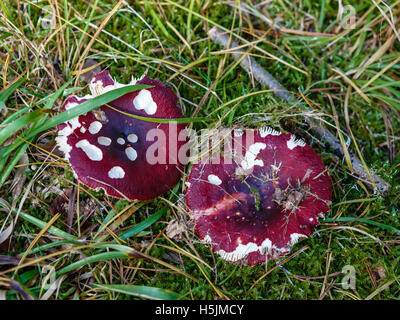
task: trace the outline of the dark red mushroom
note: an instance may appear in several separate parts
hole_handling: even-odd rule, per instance
[[[76,178],[85,185],[93,189],[103,188],[108,195],[133,200],[149,200],[171,189],[177,182],[180,176],[180,165],[175,155],[184,142],[177,141],[176,137],[186,126],[182,124],[155,123],[136,119],[105,106],[101,106],[91,112],[80,116],[58,126],[58,135],[56,139],[59,147],[64,153],[66,158],[70,163]],[[129,93],[109,103],[110,106],[123,112],[145,117],[168,119],[183,117],[174,92],[162,82],[145,76],[138,80],[134,80],[128,85],[137,84],[151,85],[151,88],[139,90]],[[92,94],[81,98],[74,96],[67,98],[64,104],[65,109],[76,107],[81,103],[98,95],[125,85],[119,83],[112,79],[108,71],[103,71],[95,76],[90,83],[90,87]],[[152,154],[148,154],[149,147],[156,143],[160,132],[164,134],[165,141],[158,141],[161,149],[157,150],[165,155],[151,160]],[[172,132],[174,136],[170,137],[170,128],[177,131]]]
[[[193,165],[188,181],[189,186],[186,195],[186,202],[196,224],[196,230],[202,240],[207,243],[225,260],[251,265],[265,262],[268,258],[277,258],[289,252],[291,247],[301,238],[310,236],[314,226],[318,225],[318,217],[328,211],[331,197],[331,186],[330,179],[321,159],[304,141],[296,139],[294,135],[281,133],[270,128],[265,128],[258,130],[248,130],[242,133],[232,133],[234,144],[241,146],[243,152],[234,151],[232,164],[225,164],[221,154],[220,165],[207,162]],[[254,136],[249,145],[249,135]]]

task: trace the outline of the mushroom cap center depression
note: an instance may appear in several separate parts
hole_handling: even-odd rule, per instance
[[[81,123],[83,127],[88,128],[89,136],[85,130],[85,138],[89,143],[92,149],[100,148],[102,153],[116,161],[123,163],[129,162],[133,165],[137,158],[145,157],[146,149],[152,142],[146,141],[146,133],[155,126],[148,122],[142,121],[136,121],[131,117],[122,114],[116,111],[102,107],[106,112],[107,121],[99,121],[96,119],[84,119]],[[88,157],[90,158],[90,149],[86,149]],[[82,140],[77,142],[79,147]],[[93,122],[87,124],[88,120]]]
[[[208,221],[217,226],[220,232],[224,232],[231,234],[240,233],[246,236],[251,236],[251,241],[256,242],[265,239],[265,235],[268,230],[269,225],[276,225],[282,218],[282,209],[274,199],[274,195],[277,187],[284,189],[288,186],[285,181],[274,182],[266,181],[263,177],[265,173],[263,168],[256,168],[253,173],[242,181],[239,179],[230,180],[230,182],[224,186],[224,195],[210,207],[194,211],[196,217],[200,218],[206,216]],[[282,226],[282,232],[284,232],[284,226]]]

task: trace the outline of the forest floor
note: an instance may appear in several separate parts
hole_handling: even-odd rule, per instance
[[[279,0],[273,1],[128,1],[50,1],[5,1],[0,4],[0,246],[0,299],[130,299],[134,298],[197,299],[400,299],[400,34],[400,7],[398,1],[343,1],[344,15],[339,12],[338,1]],[[197,106],[199,121],[192,122],[194,128],[270,126],[303,138],[322,157],[332,181],[333,188],[331,209],[310,238],[297,242],[290,254],[278,261],[270,260],[267,265],[242,266],[224,261],[192,233],[170,240],[164,231],[170,221],[182,215],[186,179],[190,166],[173,190],[151,201],[138,203],[107,197],[102,191],[94,192],[75,180],[70,167],[54,149],[57,132],[51,120],[60,113],[63,100],[72,93],[82,96],[88,93],[86,70],[91,61],[95,70],[108,69],[119,82],[126,83],[144,73],[168,83],[179,93],[185,117],[192,118]],[[268,92],[221,47],[210,39],[207,33],[214,25],[224,30],[302,103],[296,104],[285,102]],[[309,131],[304,116],[324,121],[325,128],[342,140],[344,146],[361,159],[365,166],[391,185],[387,193],[380,194],[355,174],[348,160],[339,158]],[[344,286],[342,280],[353,276],[354,286]],[[48,286],[49,279],[55,280],[55,287]]]

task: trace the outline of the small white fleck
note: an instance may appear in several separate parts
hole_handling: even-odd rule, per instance
[[[85,133],[86,132],[86,128],[82,126],[80,129],[81,134],[82,133]]]
[[[290,137],[290,140],[287,141],[287,147],[291,150],[297,146],[303,147],[307,144],[301,139],[297,139],[295,135],[293,133]]]
[[[122,138],[118,138],[117,141],[117,143],[121,145],[125,144],[125,140]]]
[[[294,233],[290,235],[290,239],[289,246],[292,246],[298,242],[300,238],[307,238],[307,236],[303,234],[295,233]]]
[[[101,95],[103,92],[103,82],[100,80],[96,80],[96,82],[94,77],[89,85],[90,91],[91,89],[92,94],[99,95]]]
[[[124,178],[125,174],[125,172],[122,168],[118,166],[114,166],[109,170],[108,175],[111,179],[120,179]]]
[[[75,102],[74,102],[70,102],[65,105],[65,109],[68,110],[73,108],[77,106],[78,105],[80,104]]]
[[[266,148],[266,144],[262,143],[255,143],[250,146],[248,151],[246,151],[245,158],[241,163],[241,167],[245,170],[248,170],[252,168],[256,165],[260,166],[264,166],[264,164],[262,160],[256,159],[256,158],[260,152],[262,150]]]
[[[206,235],[202,241],[203,243],[208,244],[212,244],[212,240],[210,236],[208,235]]]
[[[132,161],[136,160],[137,156],[137,153],[135,149],[131,147],[129,147],[125,149],[125,152],[129,160],[130,159]]]
[[[223,182],[221,180],[218,176],[211,174],[208,176],[208,180],[210,183],[218,186],[219,185]]]
[[[95,121],[91,123],[89,127],[89,132],[92,134],[96,134],[101,130],[102,126],[102,125],[99,121]]]
[[[81,140],[75,145],[77,148],[81,148],[89,158],[90,159],[94,161],[101,161],[103,158],[103,154],[101,149],[96,146],[89,143],[88,140],[84,139],[82,140]]]
[[[138,140],[138,138],[136,134],[130,134],[127,136],[127,140],[132,143],[136,143]]]
[[[64,152],[66,160],[68,160],[70,156],[70,152],[72,151],[72,146],[68,144],[68,136],[72,135],[76,129],[81,127],[81,123],[79,121],[79,117],[77,117],[65,122],[65,127],[60,131],[59,132],[57,138],[56,136],[56,141],[59,148],[62,152]]]
[[[227,252],[223,250],[219,250],[217,253],[224,259],[228,261],[234,262],[240,260],[244,258],[249,254],[253,252],[259,251],[262,254],[267,254],[271,251],[272,247],[272,243],[269,239],[265,239],[259,247],[256,243],[250,242],[245,245],[241,244],[241,243],[236,247],[234,251],[230,252]]]
[[[273,135],[277,136],[281,134],[282,133],[278,131],[273,129],[270,127],[264,127],[259,129],[260,136],[263,138],[267,136],[268,135]]]
[[[133,103],[136,109],[139,110],[144,110],[147,114],[152,115],[156,113],[157,109],[157,105],[154,101],[153,99],[150,91],[145,89],[142,89],[136,97],[134,98]]]
[[[97,140],[100,145],[109,146],[111,144],[112,140],[110,138],[102,136],[99,136]]]
[[[103,94],[112,90],[130,85],[132,85],[136,84],[137,80],[133,78],[132,79],[130,83],[126,84],[122,84],[118,82],[113,79],[111,80],[115,83],[114,84],[105,86],[101,80],[97,80],[93,78],[89,85],[89,88],[92,94],[92,98],[99,95]]]

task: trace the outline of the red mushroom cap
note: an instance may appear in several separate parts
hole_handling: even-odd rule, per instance
[[[142,201],[151,199],[170,190],[180,177],[180,165],[176,158],[169,157],[170,152],[176,151],[184,143],[176,140],[171,143],[169,135],[170,129],[173,125],[166,123],[155,123],[136,119],[114,110],[106,106],[102,106],[94,110],[64,123],[58,126],[59,133],[56,139],[59,148],[63,151],[73,170],[78,180],[92,189],[103,188],[108,195],[116,197]],[[138,80],[134,80],[128,85],[137,84],[144,84],[153,86],[152,88],[139,90],[126,94],[108,104],[123,112],[145,117],[169,119],[183,117],[182,112],[177,102],[177,98],[173,91],[160,81],[145,76]],[[111,78],[108,71],[103,71],[95,76],[90,83],[92,94],[81,98],[74,96],[67,98],[63,106],[67,109],[77,106],[81,103],[98,95],[125,85],[117,82]],[[158,129],[164,132],[166,140],[162,151],[166,152],[165,163],[149,163],[147,156],[147,149],[158,139],[149,139],[147,135],[151,129]],[[177,134],[186,127],[182,124],[175,124]]]
[[[224,259],[231,262],[239,261],[245,264],[252,265],[265,262],[269,258],[277,258],[289,252],[291,247],[302,237],[310,236],[314,226],[318,225],[318,216],[329,210],[331,195],[331,183],[323,163],[319,157],[304,141],[296,139],[294,135],[281,133],[270,128],[265,128],[258,130],[248,130],[242,134],[232,134],[234,142],[243,147],[243,154],[234,155],[232,164],[225,164],[221,155],[220,164],[202,163],[193,165],[188,181],[189,187],[186,194],[186,202],[196,223],[196,231],[204,242],[211,244],[213,249]],[[255,137],[250,145],[246,145],[246,137],[249,133]]]

